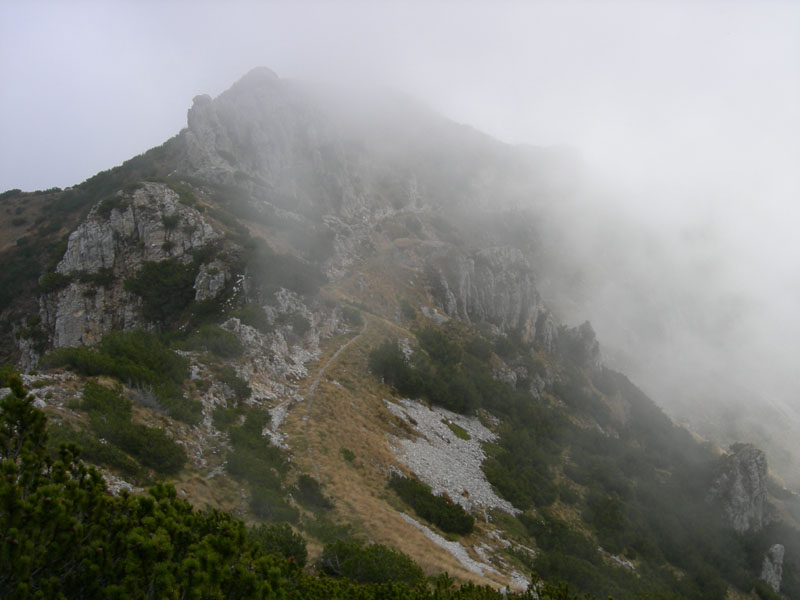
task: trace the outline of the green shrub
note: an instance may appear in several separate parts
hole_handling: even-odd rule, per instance
[[[385,382],[395,388],[402,394],[413,397],[421,395],[423,391],[423,382],[419,372],[409,365],[403,353],[398,346],[396,341],[386,340],[381,346],[370,353],[368,364],[371,372],[382,377]]]
[[[130,419],[132,415],[132,409],[131,402],[122,396],[119,388],[113,390],[100,385],[94,381],[90,381],[85,384],[79,406],[80,409],[90,413],[97,413],[101,415],[105,418]]]
[[[175,474],[183,467],[187,458],[184,449],[165,434],[162,430],[131,422],[131,403],[121,395],[120,389],[112,390],[90,381],[84,387],[80,408],[88,412],[90,427],[98,436],[105,439],[136,458],[141,464],[161,474]]]
[[[263,308],[256,304],[248,304],[241,308],[230,313],[232,317],[239,318],[241,322],[254,328],[263,333],[269,333],[272,329],[266,314]]]
[[[341,447],[340,452],[344,460],[351,463],[353,462],[355,458],[355,454],[349,449],[345,447]]]
[[[467,534],[472,532],[474,525],[474,518],[470,515],[459,505],[442,496],[435,496],[428,485],[417,480],[403,477],[394,472],[389,480],[389,487],[395,491],[403,501],[413,508],[416,514],[448,533]]]
[[[275,521],[296,521],[299,515],[298,511],[285,500],[282,479],[289,469],[289,464],[283,451],[271,444],[261,433],[271,420],[268,411],[250,407],[242,425],[229,427],[229,438],[233,448],[227,455],[226,470],[234,478],[249,483],[250,491],[250,510],[260,518]]]
[[[169,259],[158,262],[146,262],[132,278],[126,279],[124,285],[126,290],[141,297],[143,302],[142,313],[145,318],[151,321],[164,324],[172,322],[188,309],[194,298],[194,283],[199,268],[194,264],[186,266],[175,259]]]
[[[201,350],[209,352],[221,358],[234,358],[240,356],[244,351],[244,347],[235,334],[216,325],[207,324],[200,327],[189,335],[185,341],[179,344],[180,347],[190,350]]]
[[[336,577],[343,577],[358,583],[403,583],[411,585],[422,583],[424,576],[422,570],[412,559],[398,550],[379,544],[364,545],[362,542],[352,541],[335,541],[325,546],[320,561],[320,566],[323,572]]]
[[[102,267],[95,272],[79,271],[71,273],[81,283],[86,284],[90,284],[101,287],[109,286],[114,280],[114,276],[112,268],[106,267]]]
[[[149,481],[144,469],[134,460],[115,445],[107,443],[100,443],[97,438],[84,431],[73,429],[63,423],[57,426],[49,425],[48,430],[48,442],[51,456],[57,458],[60,445],[73,444],[81,448],[81,457],[86,460],[99,466],[117,470],[130,481],[140,485]]]
[[[287,523],[270,524],[262,524],[248,530],[248,538],[259,545],[264,553],[276,554],[292,560],[300,567],[305,566],[308,556],[305,539],[294,531]]]
[[[214,427],[222,431],[227,431],[229,427],[235,423],[238,419],[241,411],[235,407],[225,407],[220,405],[215,408],[212,414],[212,420]]]
[[[323,493],[320,484],[313,478],[305,474],[300,474],[294,496],[299,503],[306,508],[313,511],[323,511],[333,509],[333,504]]]
[[[300,313],[296,313],[291,316],[290,323],[293,331],[296,335],[301,336],[305,335],[309,331],[311,327],[311,323],[305,316]]]
[[[353,529],[351,525],[347,524],[337,524],[324,514],[316,514],[313,519],[304,519],[303,524],[303,530],[324,544],[327,544],[339,540],[350,540],[353,536]]]
[[[176,213],[171,215],[164,215],[162,218],[162,224],[167,231],[175,230],[180,222],[180,215]]]
[[[364,319],[360,311],[353,307],[347,306],[342,309],[342,316],[345,322],[353,326],[362,326],[364,323]]]
[[[200,421],[202,405],[199,401],[184,399],[181,387],[182,382],[188,375],[188,360],[169,349],[154,335],[140,330],[126,333],[116,332],[106,335],[96,348],[79,347],[58,349],[43,358],[42,364],[49,367],[64,366],[88,376],[110,375],[127,384],[151,388],[159,403],[171,417],[193,424]]]
[[[6,388],[11,386],[11,380],[18,380],[19,376],[18,372],[14,366],[5,362],[4,364],[0,365],[0,387]]]
[[[253,514],[259,518],[267,521],[296,523],[299,518],[299,511],[294,507],[290,505],[279,488],[268,487],[258,483],[251,483],[250,487],[251,493],[249,507]]]
[[[115,210],[123,211],[127,209],[130,204],[130,202],[121,196],[114,196],[103,199],[98,205],[97,213],[107,220],[110,216],[111,212]]]
[[[252,390],[246,381],[238,376],[234,368],[229,365],[224,365],[216,369],[216,375],[219,381],[229,387],[233,393],[236,401],[243,401],[250,397]]]
[[[445,332],[432,327],[427,327],[416,334],[421,348],[425,350],[431,358],[445,366],[458,364],[462,360],[463,352],[458,343]]]
[[[401,314],[406,320],[411,321],[416,319],[417,314],[416,310],[407,299],[403,298],[400,302],[400,306]]]
[[[460,439],[467,441],[471,440],[471,437],[468,432],[457,424],[449,420],[444,420],[443,418],[443,423]]]
[[[95,413],[90,418],[90,427],[99,435],[136,458],[143,465],[163,475],[175,475],[181,470],[187,459],[184,449],[161,430],[121,419]]]
[[[193,206],[197,203],[194,193],[188,185],[181,183],[176,183],[172,182],[167,185],[179,195],[179,202],[185,205]]]
[[[41,276],[39,280],[39,289],[41,293],[50,293],[62,289],[71,283],[72,279],[69,275],[55,272],[48,272]]]

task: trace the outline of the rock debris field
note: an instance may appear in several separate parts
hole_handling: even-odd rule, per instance
[[[438,495],[445,493],[453,500],[469,511],[485,510],[495,508],[514,514],[518,512],[509,502],[499,497],[484,476],[481,466],[486,457],[481,447],[482,442],[495,440],[496,436],[475,417],[467,417],[439,407],[429,408],[417,400],[402,399],[396,403],[385,401],[388,409],[396,416],[405,420],[419,436],[416,440],[396,438],[390,440],[391,447],[400,462],[409,468],[420,479],[431,486],[433,492]],[[448,423],[456,425],[468,433],[469,439],[463,439],[455,434]]]

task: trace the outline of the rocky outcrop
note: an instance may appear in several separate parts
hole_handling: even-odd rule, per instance
[[[601,365],[600,346],[593,328],[589,321],[586,321],[580,325],[572,328],[563,328],[559,337],[559,342],[562,352],[566,352],[569,359],[584,367],[594,370],[599,369]]]
[[[503,332],[518,331],[523,342],[532,342],[542,349],[548,351],[552,350],[556,332],[555,320],[545,306],[536,288],[532,269],[522,252],[516,248],[504,247],[491,247],[467,256],[451,252],[430,262],[428,270],[428,281],[432,294],[442,305],[448,315],[467,321],[484,321],[495,325]]]
[[[712,484],[709,494],[710,501],[719,503],[729,523],[738,533],[757,532],[763,529],[767,521],[767,462],[765,454],[753,445],[740,443],[731,446],[730,451],[720,462],[718,474]]]
[[[330,114],[326,113],[308,88],[291,81],[281,80],[270,69],[258,68],[250,72],[227,91],[213,100],[207,95],[197,96],[188,114],[188,128],[184,133],[185,153],[179,172],[214,181],[248,187],[259,200],[298,214],[313,216],[332,214],[353,221],[362,220],[391,209],[391,202],[376,190],[369,189],[371,158],[347,144],[347,139]]]
[[[777,593],[779,593],[782,581],[784,553],[785,551],[784,546],[780,544],[775,544],[767,552],[764,559],[760,578],[764,581]]]
[[[221,237],[195,208],[180,203],[178,194],[164,184],[146,182],[134,190],[120,193],[99,203],[69,238],[66,251],[56,268],[56,273],[69,282],[61,289],[43,295],[40,299],[40,314],[42,321],[52,333],[53,347],[96,344],[107,332],[147,326],[140,315],[139,298],[124,289],[124,280],[134,274],[145,262],[175,259],[188,264],[193,258],[191,252],[217,241]],[[220,292],[230,275],[221,263],[215,262],[201,266],[195,287],[197,299],[211,298]]]

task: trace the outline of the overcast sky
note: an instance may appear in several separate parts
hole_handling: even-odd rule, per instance
[[[623,171],[628,178],[661,176],[673,185],[673,172],[707,174],[709,170],[750,171],[760,187],[778,172],[794,171],[800,155],[800,2],[748,2],[302,2],[46,2],[5,0],[0,6],[0,188],[32,189],[70,185],[158,144],[181,129],[194,94],[219,94],[253,66],[265,65],[284,77],[368,80],[402,89],[455,119],[473,125],[507,142],[574,145],[604,169]],[[654,167],[661,162],[673,165],[664,173]]]

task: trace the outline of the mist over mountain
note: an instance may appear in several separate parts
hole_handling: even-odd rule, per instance
[[[398,4],[368,7],[360,3],[274,3],[261,7],[244,1],[229,9],[201,3],[186,11],[180,3],[164,7],[156,19],[131,2],[113,6],[3,5],[0,63],[8,81],[0,98],[0,188],[43,189],[68,186],[163,141],[184,125],[186,100],[202,89],[215,96],[254,64],[268,64],[281,74],[361,89],[350,117],[370,108],[371,80],[408,92],[437,111],[506,142],[569,148],[559,180],[570,190],[549,204],[553,227],[537,234],[559,236],[540,270],[539,289],[567,323],[590,320],[603,341],[606,360],[623,368],[675,417],[725,442],[756,436],[761,444],[780,437],[783,447],[794,447],[798,382],[793,364],[800,332],[794,315],[799,296],[793,202],[800,191],[796,163],[800,160],[797,14],[789,3],[634,6],[628,2],[484,6],[438,3],[424,11]],[[774,449],[775,463],[791,479],[796,451]],[[376,133],[387,126],[373,118]],[[107,43],[110,30],[118,43]]]
[[[47,416],[51,456],[59,443],[77,443],[97,469],[95,493],[136,494],[155,481],[169,481],[177,491],[157,486],[150,495],[185,498],[184,512],[207,504],[248,522],[246,552],[288,557],[311,542],[309,572],[283,565],[281,590],[315,585],[318,572],[335,577],[323,595],[335,587],[398,584],[413,598],[435,593],[443,571],[490,588],[462,588],[492,596],[500,586],[530,594],[531,572],[598,597],[791,597],[800,587],[800,502],[792,487],[793,446],[775,432],[792,436],[793,422],[760,409],[721,419],[713,397],[750,399],[740,388],[749,354],[713,351],[745,336],[749,310],[713,263],[697,266],[692,237],[675,253],[670,229],[650,230],[619,214],[604,215],[598,194],[611,194],[572,149],[507,145],[394,91],[285,79],[259,66],[217,97],[195,96],[184,129],[163,144],[68,189],[3,192],[2,356],[27,373],[19,377],[5,366],[4,428],[14,440]],[[13,496],[29,481],[51,485],[46,442],[37,428],[37,450],[24,461],[27,475],[4,482]],[[705,439],[675,423],[616,367],[672,401],[661,405],[694,419]],[[71,569],[70,589],[80,590],[94,557],[74,568],[59,554],[35,573]],[[8,562],[9,585],[42,588],[41,578]],[[210,589],[217,583],[174,579],[170,589]],[[9,526],[27,518],[28,509],[15,505],[7,516]],[[150,571],[144,568],[128,585],[140,590]],[[25,526],[20,534],[39,540],[36,526]],[[60,454],[67,469],[76,469],[72,454]],[[119,547],[119,561],[133,560],[129,551]],[[732,365],[742,379],[725,378]]]

